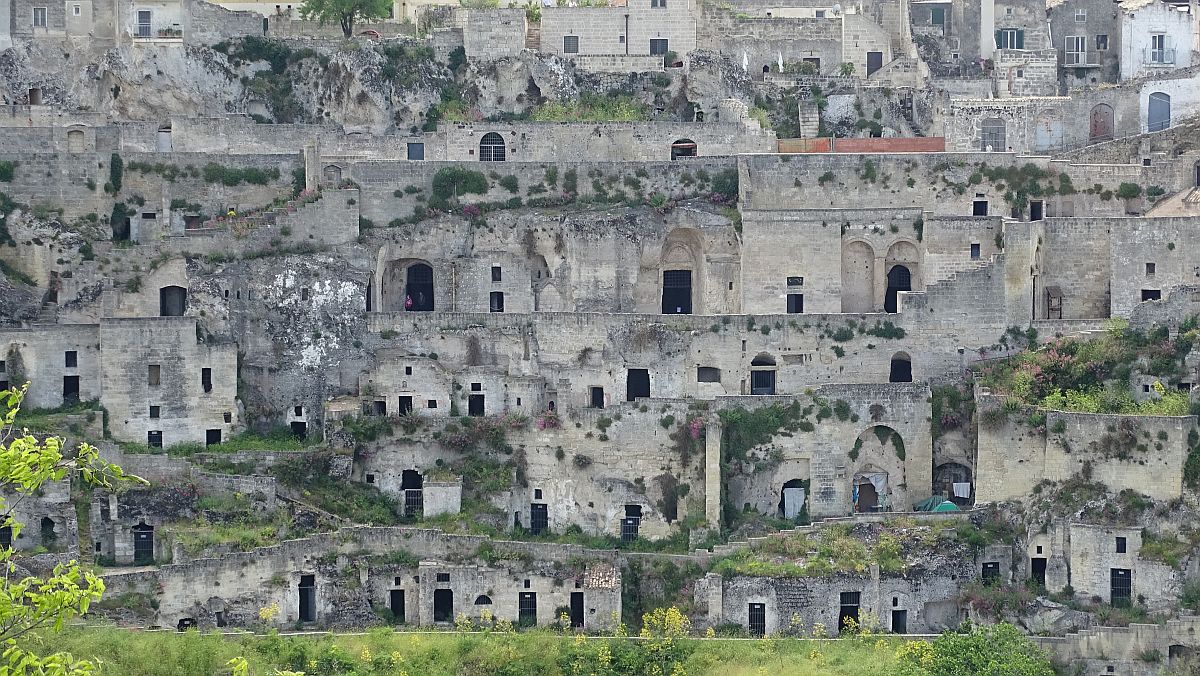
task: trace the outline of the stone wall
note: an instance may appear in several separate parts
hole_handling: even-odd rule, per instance
[[[521,7],[500,9],[470,9],[463,11],[466,15],[463,33],[465,54],[469,58],[495,59],[519,55],[525,46],[526,26],[525,10]]]
[[[92,401],[100,399],[102,390],[102,369],[98,327],[94,325],[61,325],[57,326],[40,326],[35,329],[11,329],[0,331],[0,361],[4,361],[4,368],[0,370],[0,388],[19,387],[26,382],[31,383],[23,404],[25,408],[56,408],[64,404],[63,389],[67,378],[77,378],[79,401]],[[76,366],[67,366],[67,352],[74,352]]]
[[[653,0],[630,0],[624,7],[543,7],[541,26],[541,51],[550,54],[565,55],[564,36],[578,36],[578,53],[584,55],[650,55],[651,40],[667,40],[667,49],[683,57],[695,49],[697,44],[697,8],[693,0],[672,0],[660,6],[651,6]]]

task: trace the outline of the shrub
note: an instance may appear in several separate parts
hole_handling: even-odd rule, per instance
[[[124,165],[123,161],[119,154],[113,153],[110,158],[109,171],[109,180],[106,186],[106,190],[114,195],[120,191],[122,186]]]

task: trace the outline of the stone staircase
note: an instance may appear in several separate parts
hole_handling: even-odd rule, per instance
[[[528,24],[525,39],[525,48],[535,51],[540,51],[541,41],[541,31],[540,24],[532,24]]]
[[[42,303],[38,316],[33,323],[37,325],[53,325],[57,324],[58,304],[50,301],[46,301]]]
[[[1200,205],[1200,187],[1193,187],[1182,199],[1183,203],[1191,205]]]
[[[209,234],[213,232],[236,227],[248,230],[252,230],[264,227],[271,228],[291,215],[317,202],[320,198],[319,194],[310,199],[291,199],[279,206],[244,216],[230,217],[215,217],[207,220],[199,226],[185,229],[188,234]]]
[[[815,138],[819,135],[820,125],[820,116],[819,109],[814,101],[809,100],[800,102],[798,108],[798,117],[800,133],[800,137],[805,138]]]

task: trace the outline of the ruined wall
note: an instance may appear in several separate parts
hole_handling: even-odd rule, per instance
[[[1021,413],[1011,413],[997,423],[981,419],[978,434],[977,502],[987,502],[1020,498],[1029,495],[1032,488],[1042,480],[1061,481],[1081,474],[1106,485],[1113,491],[1131,489],[1161,500],[1177,498],[1182,490],[1183,464],[1187,454],[1186,434],[1196,422],[1193,417],[1132,416],[1046,411],[1045,429],[1031,427]],[[980,411],[1001,407],[999,397],[977,393]]]
[[[1179,572],[1162,563],[1140,559],[1139,554],[1142,547],[1142,531],[1141,527],[1115,528],[1074,523],[1069,526],[1069,559],[1071,570],[1071,584],[1077,594],[1085,597],[1098,596],[1106,603],[1111,603],[1112,569],[1123,569],[1131,571],[1132,601],[1149,609],[1169,611],[1177,601],[1182,587],[1182,577]],[[1118,552],[1117,538],[1123,538],[1125,551]]]
[[[78,401],[92,401],[100,398],[102,389],[102,375],[99,332],[97,325],[60,325],[56,326],[39,326],[35,329],[12,329],[0,331],[0,362],[4,363],[0,371],[0,389],[19,387],[28,381],[30,385],[23,406],[28,409],[37,408],[56,408],[64,404],[63,390],[66,378],[78,378]],[[67,366],[67,352],[75,353],[76,366]]]

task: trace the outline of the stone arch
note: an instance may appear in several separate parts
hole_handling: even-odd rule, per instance
[[[502,162],[506,160],[507,151],[505,142],[503,138],[499,133],[493,132],[489,132],[480,139],[479,146],[479,160],[487,162]]]
[[[889,382],[894,383],[904,383],[913,382],[911,357],[908,353],[901,351],[894,354],[891,358],[889,372]]]
[[[967,466],[956,462],[945,462],[934,468],[932,491],[933,495],[940,495],[960,505],[965,506],[972,504],[974,494],[971,469]],[[966,497],[956,496],[953,488],[956,483],[960,484],[965,483],[970,486]]]
[[[759,354],[752,359],[750,367],[750,395],[774,395],[776,391],[777,361],[773,356],[765,352]]]
[[[1097,143],[1114,139],[1115,123],[1115,116],[1113,107],[1105,103],[1099,103],[1092,108],[1089,117],[1089,128],[1088,143]]]
[[[852,464],[860,463],[853,476],[851,483],[853,510],[856,512],[885,511],[891,508],[891,492],[887,470],[879,469],[879,464],[895,458],[903,460],[905,456],[905,445],[899,433],[888,425],[872,425],[858,435],[848,455]],[[869,488],[862,487],[864,483],[871,484]]]
[[[659,265],[661,272],[661,284],[660,288],[661,310],[662,314],[684,314],[703,313],[702,302],[702,283],[703,239],[697,231],[691,228],[676,228],[667,235],[661,250]]]
[[[841,312],[846,313],[863,313],[875,311],[874,289],[875,267],[875,254],[871,245],[864,241],[857,240],[844,244],[842,252],[841,285]]]
[[[67,152],[72,153],[82,153],[86,151],[86,136],[82,129],[75,128],[67,130]]]
[[[698,146],[692,139],[682,138],[673,142],[671,146],[671,160],[675,160],[681,157],[694,157],[698,155]]]
[[[385,266],[381,282],[378,289],[380,310],[384,312],[417,311],[431,311],[435,309],[436,285],[437,280],[433,267],[428,261],[420,259],[399,259],[388,262]]]
[[[342,182],[343,169],[338,165],[334,164],[324,166],[322,174],[323,180],[324,183],[336,186]]]
[[[492,599],[487,595],[480,595],[475,598],[474,605],[478,606],[485,605],[492,605]]]
[[[898,293],[902,291],[910,291],[917,288],[920,256],[920,252],[914,244],[904,239],[891,245],[885,259],[886,281],[884,312],[896,312],[898,308]]]
[[[883,511],[889,511],[891,503],[889,481],[889,476],[887,472],[869,463],[854,474],[851,483],[853,512],[858,513],[865,513]]]

